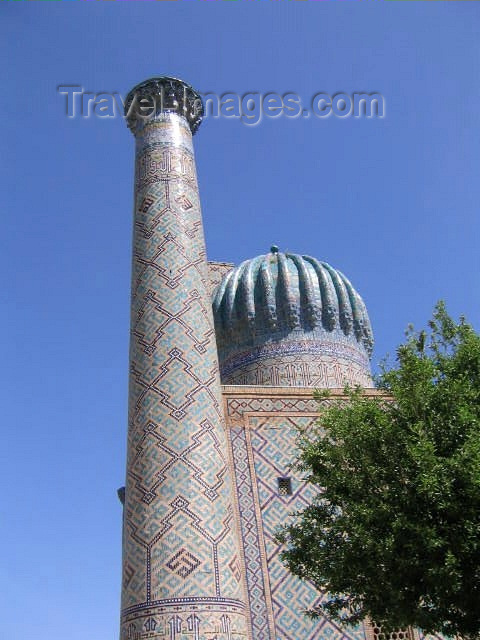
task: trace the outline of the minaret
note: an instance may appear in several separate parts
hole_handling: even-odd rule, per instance
[[[164,640],[244,640],[247,636],[239,548],[233,513],[231,487],[211,302],[207,285],[207,264],[192,138],[202,119],[203,106],[199,96],[190,86],[175,78],[163,77],[146,80],[131,91],[125,103],[127,122],[136,139],[135,194],[132,279],[127,474],[124,512],[121,640],[159,639]]]

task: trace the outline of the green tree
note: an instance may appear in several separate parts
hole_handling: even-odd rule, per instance
[[[480,337],[463,318],[456,324],[448,315],[442,302],[436,306],[428,331],[415,332],[410,327],[405,343],[398,348],[395,367],[383,366],[376,385],[385,393],[368,394],[360,389],[346,389],[346,398],[338,402],[331,397],[314,432],[300,433],[298,467],[319,491],[312,504],[292,518],[279,534],[279,540],[286,544],[281,556],[291,572],[330,595],[311,615],[326,615],[344,624],[355,624],[367,617],[389,630],[413,626],[428,632],[470,638],[480,636]]]

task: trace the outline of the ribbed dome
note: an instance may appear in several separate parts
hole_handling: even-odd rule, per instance
[[[308,355],[309,364],[318,369],[319,358],[326,354],[330,358],[343,357],[348,350],[363,370],[366,362],[369,377],[368,357],[373,347],[373,336],[366,308],[361,298],[344,275],[329,265],[309,256],[278,252],[275,246],[270,253],[245,261],[225,276],[214,294],[213,307],[223,382],[232,382],[231,374],[245,364],[251,365],[255,359],[257,368],[262,365],[262,358],[268,358],[270,367],[272,358],[281,357],[283,365],[285,355]],[[242,384],[273,384],[265,381],[254,382],[247,376]],[[353,382],[349,374],[344,381]],[[311,386],[294,381],[294,385]],[[334,345],[341,353],[334,353]]]

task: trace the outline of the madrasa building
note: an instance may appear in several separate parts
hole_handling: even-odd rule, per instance
[[[340,396],[346,383],[372,388],[369,359],[373,342],[368,313],[360,296],[341,272],[312,256],[284,253],[275,247],[236,266],[227,262],[207,262],[192,138],[202,121],[202,100],[192,87],[175,78],[163,77],[146,80],[131,91],[126,102],[127,123],[135,138],[135,188],[131,309],[128,436],[126,488],[120,494],[124,505],[121,640],[365,640],[379,634],[367,625],[345,630],[328,619],[312,620],[303,614],[325,596],[290,574],[280,561],[275,532],[292,513],[306,506],[313,496],[312,491],[292,469],[297,427],[306,428],[318,419],[319,405],[313,396],[314,389],[329,389]],[[137,107],[154,104],[148,117]]]

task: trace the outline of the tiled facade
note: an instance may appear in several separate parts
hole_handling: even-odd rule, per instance
[[[366,640],[367,626],[361,625],[354,629],[344,629],[326,618],[313,621],[302,613],[323,598],[312,586],[291,575],[279,560],[280,547],[274,538],[276,529],[287,520],[288,515],[306,506],[313,496],[311,487],[302,482],[301,477],[290,470],[298,427],[306,428],[318,419],[321,406],[312,398],[312,389],[259,387],[223,386],[223,394],[233,466],[237,516],[239,520],[245,565],[248,603],[251,615],[252,640]],[[278,478],[290,477],[292,495],[281,495],[278,489]],[[342,396],[343,391],[332,391],[334,397]],[[323,403],[328,404],[329,400],[324,398]],[[378,393],[372,389],[368,393]]]
[[[360,297],[342,274],[310,257],[281,254],[275,249],[236,268],[230,263],[207,263],[192,138],[203,117],[195,90],[177,79],[157,78],[138,85],[126,100],[127,121],[136,143],[134,229],[133,245],[127,479],[124,498],[121,640],[365,640],[365,628],[342,629],[327,619],[313,622],[302,612],[324,596],[289,574],[281,562],[274,532],[292,512],[307,505],[313,490],[291,471],[296,430],[318,420],[319,406],[312,393],[315,387],[343,388],[345,382],[371,387],[368,355],[372,339],[368,315]],[[149,117],[134,107],[153,101],[155,107]],[[231,386],[220,386],[219,355],[223,382]]]

